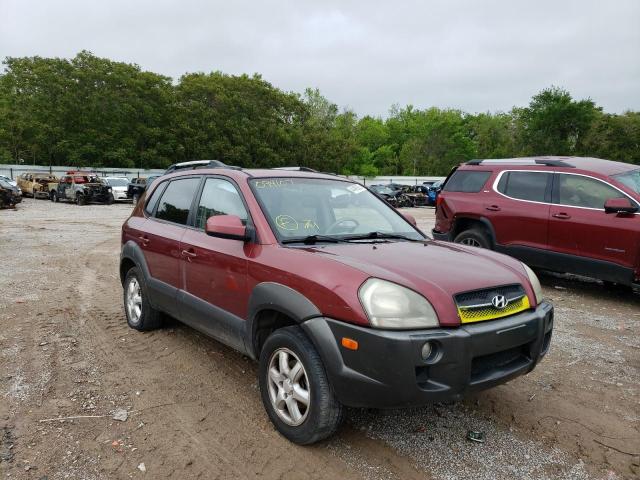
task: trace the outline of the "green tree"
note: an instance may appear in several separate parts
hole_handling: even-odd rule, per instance
[[[514,109],[512,113],[516,119],[520,144],[523,153],[527,155],[573,155],[581,153],[584,149],[583,142],[593,122],[601,112],[601,108],[597,107],[592,100],[588,99],[577,101],[573,100],[569,92],[557,87],[549,87],[534,96],[528,107],[518,109]]]
[[[640,112],[634,112],[628,111],[621,115],[605,114],[599,116],[593,124],[584,142],[584,151],[585,155],[600,157],[630,163],[640,164]]]

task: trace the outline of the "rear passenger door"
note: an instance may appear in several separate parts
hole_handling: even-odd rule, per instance
[[[164,188],[158,201],[138,237],[138,243],[145,257],[150,274],[149,285],[154,291],[154,297],[158,299],[161,309],[175,315],[177,310],[175,302],[178,289],[182,287],[181,266],[181,256],[180,242],[185,232],[193,202],[201,180],[200,176],[178,177],[168,182],[166,186],[160,185],[159,188]]]
[[[498,195],[485,204],[485,212],[494,227],[497,243],[504,246],[513,248],[524,247],[539,249],[546,249],[548,242],[548,220],[551,198],[552,172],[542,171],[513,170],[503,172],[497,177],[495,189]]]

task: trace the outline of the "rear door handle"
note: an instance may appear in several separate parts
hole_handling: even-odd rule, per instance
[[[493,211],[499,211],[502,209],[497,205],[491,205],[486,207],[486,210]]]
[[[182,250],[182,255],[190,262],[192,258],[198,257],[197,256],[197,254],[191,249],[187,250]]]
[[[138,239],[142,242],[143,246],[147,246],[149,242],[149,238],[145,235],[141,235],[143,236],[138,236]]]
[[[571,217],[569,214],[562,212],[551,215],[555,218],[562,219],[570,219]]]

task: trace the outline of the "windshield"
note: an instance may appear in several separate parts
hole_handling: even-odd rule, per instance
[[[411,226],[403,217],[363,186],[345,181],[311,178],[265,178],[250,180],[253,191],[274,231],[281,240],[302,239],[313,235],[346,238],[375,232],[405,236],[411,239],[421,240],[425,238]]]
[[[127,187],[129,183],[127,179],[121,178],[110,178],[106,180],[109,185],[114,186],[120,186]]]
[[[636,193],[640,194],[640,169],[636,169],[621,174],[613,175],[612,177],[629,188]]]

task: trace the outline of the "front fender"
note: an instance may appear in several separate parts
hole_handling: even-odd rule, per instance
[[[300,324],[311,318],[318,317],[322,315],[318,307],[314,304],[301,293],[285,285],[273,282],[262,282],[254,287],[249,300],[247,320],[247,351],[251,352],[255,357],[257,352],[257,345],[255,344],[256,322],[261,311],[270,310],[279,312],[296,322]]]

